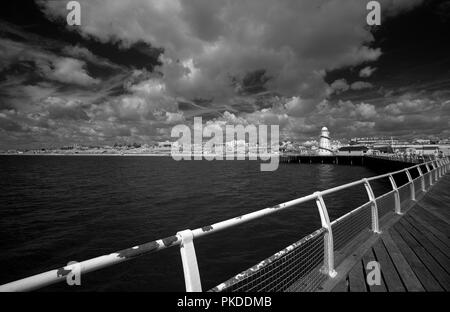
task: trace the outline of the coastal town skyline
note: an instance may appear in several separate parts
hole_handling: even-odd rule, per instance
[[[365,1],[290,1],[274,2],[248,1],[244,4],[226,2],[168,1],[163,4],[157,1],[81,1],[81,26],[68,26],[66,20],[66,1],[37,1],[3,3],[0,17],[0,149],[34,149],[56,146],[80,145],[147,144],[170,140],[170,131],[177,124],[192,125],[194,117],[200,116],[209,124],[222,128],[227,124],[279,125],[281,138],[301,142],[314,138],[324,124],[332,130],[334,139],[368,136],[395,137],[410,140],[417,138],[436,140],[450,138],[450,84],[449,1],[380,1],[382,17],[381,26],[367,26],[366,21],[367,10]]]

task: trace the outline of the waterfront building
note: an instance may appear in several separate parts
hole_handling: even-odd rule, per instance
[[[339,149],[337,154],[340,156],[362,156],[368,153],[369,149],[364,145],[349,145],[351,146],[346,146],[342,147]]]

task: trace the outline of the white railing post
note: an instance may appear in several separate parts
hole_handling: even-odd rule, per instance
[[[435,160],[437,168],[436,173],[436,180],[439,180],[441,176],[441,172],[440,168],[441,168],[439,159],[437,159]]]
[[[435,159],[432,163],[434,176],[434,181],[436,182],[438,179],[437,174],[437,170],[438,172],[437,167],[436,161]]]
[[[427,162],[426,167],[428,171],[428,173],[427,171],[430,185],[431,187],[433,184],[432,171],[431,167]]]
[[[415,201],[416,200],[415,197],[415,188],[413,180],[411,175],[408,169],[406,170],[405,171],[409,181],[410,187],[411,196],[411,200]]]
[[[180,251],[182,262],[185,280],[186,292],[202,292],[200,277],[194,245],[193,240],[193,234],[191,230],[185,230],[177,233],[177,236],[181,237]]]
[[[371,203],[372,229],[375,234],[376,233],[380,234],[381,233],[379,229],[379,218],[377,206],[376,199],[370,184],[367,178],[365,178],[364,180],[363,178],[365,188],[367,192],[369,199]]]
[[[321,220],[322,227],[326,229],[324,237],[324,264],[323,273],[328,275],[333,279],[337,274],[334,268],[334,246],[332,230],[329,217],[326,206],[324,202],[323,198],[320,192],[315,193],[316,198],[316,202],[319,212]]]
[[[444,175],[443,168],[444,168],[442,159],[439,159],[439,172],[440,178]]]
[[[420,165],[418,166],[417,167],[421,180],[421,188],[422,192],[425,192],[426,190],[425,183],[425,179],[422,171],[420,167]]]
[[[392,187],[395,192],[395,207],[394,209],[396,214],[401,215],[402,215],[401,208],[399,191],[395,181],[392,175],[389,175],[389,179],[391,183]]]

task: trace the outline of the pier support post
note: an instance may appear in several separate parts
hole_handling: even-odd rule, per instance
[[[379,229],[379,218],[377,206],[376,199],[370,184],[368,180],[367,179],[363,179],[365,188],[367,192],[369,199],[371,203],[371,207],[372,225],[372,231],[375,233],[379,234],[381,233]]]
[[[415,188],[413,180],[411,175],[408,169],[405,170],[405,171],[409,181],[410,187],[411,196],[411,200],[413,201],[417,200],[415,198]]]
[[[420,166],[417,167],[421,180],[421,188],[422,192],[425,192],[426,191],[425,184],[425,179],[422,171],[420,167]]]
[[[337,273],[334,268],[334,246],[332,230],[329,217],[326,206],[324,202],[323,198],[320,192],[315,193],[316,198],[316,202],[319,212],[321,220],[322,227],[326,229],[324,237],[324,264],[323,273],[333,278],[337,275]]]
[[[185,280],[186,292],[202,292],[200,277],[196,255],[193,240],[193,234],[191,230],[185,230],[177,233],[177,236],[181,237],[180,251],[182,262]]]
[[[392,187],[395,192],[395,205],[394,209],[396,214],[401,215],[402,215],[400,201],[400,197],[399,193],[398,188],[394,179],[392,175],[389,175],[389,179],[391,183]]]

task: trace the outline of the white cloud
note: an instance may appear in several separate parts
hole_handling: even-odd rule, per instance
[[[70,58],[57,58],[53,63],[54,68],[44,67],[44,71],[50,79],[51,79],[65,83],[76,84],[86,86],[99,83],[99,80],[91,77],[84,68],[85,62],[76,59]]]
[[[337,79],[339,80],[335,80],[330,86],[334,91],[334,92],[338,93],[347,91],[350,87],[347,82],[346,79]]]
[[[111,0],[81,1],[82,13],[82,26],[71,29],[101,42],[117,42],[123,47],[142,41],[165,50],[160,59],[164,65],[157,69],[163,73],[163,78],[138,69],[125,75],[123,70],[107,84],[91,76],[85,62],[114,66],[81,46],[67,46],[62,49],[63,57],[32,47],[28,50],[22,44],[5,39],[0,40],[0,50],[5,56],[0,59],[0,69],[17,60],[34,62],[45,77],[56,81],[84,86],[96,85],[97,95],[92,91],[83,93],[75,88],[70,94],[59,91],[55,82],[50,86],[37,85],[15,90],[21,91],[38,105],[28,105],[26,113],[32,114],[41,109],[66,120],[67,129],[60,134],[67,137],[78,132],[68,120],[80,119],[84,136],[98,136],[102,138],[135,136],[139,138],[165,135],[170,124],[188,121],[193,115],[203,113],[218,117],[210,121],[220,125],[227,123],[278,124],[287,135],[316,135],[322,125],[328,125],[335,135],[369,133],[375,129],[393,129],[408,114],[417,114],[425,106],[417,103],[415,98],[401,99],[385,108],[366,103],[347,101],[330,102],[329,95],[350,90],[359,90],[373,87],[369,82],[359,81],[351,83],[341,78],[328,85],[324,80],[326,72],[347,66],[365,66],[359,73],[360,77],[369,78],[376,69],[366,64],[378,59],[383,52],[373,44],[374,38],[366,24],[366,7],[360,0],[323,0],[317,1],[285,0],[210,1],[188,0],[137,0],[131,1]],[[285,96],[268,100],[255,96],[237,95],[229,77],[241,79],[249,72],[264,68],[270,79],[265,86],[269,91],[277,91]],[[421,1],[381,0],[383,9],[390,17],[416,5]],[[46,14],[53,18],[66,16],[65,3],[60,1],[39,1]],[[64,98],[65,102],[52,106],[44,100],[50,96]],[[192,104],[193,109],[184,111],[179,108],[178,99]],[[114,86],[128,94],[107,94]],[[37,124],[50,116],[33,115]],[[64,126],[50,118],[47,124],[55,127]],[[207,99],[205,103],[197,104],[196,98]],[[17,107],[22,98],[17,98],[13,106]]]
[[[356,81],[350,85],[350,88],[353,90],[360,90],[364,89],[373,88],[373,85],[371,83],[362,81]]]
[[[328,86],[317,72],[374,61],[381,55],[380,49],[367,47],[374,37],[366,27],[366,7],[358,0],[339,1],[335,0],[323,1],[319,4],[311,1],[288,0],[277,2],[271,0],[233,1],[163,0],[139,0],[131,1],[111,0],[101,1],[81,1],[83,21],[79,29],[83,34],[94,36],[102,41],[119,40],[125,47],[140,40],[165,49],[163,71],[167,88],[171,94],[191,98],[198,96],[220,98],[229,98],[232,91],[229,85],[229,77],[242,75],[249,71],[264,68],[273,79],[269,82],[271,89],[280,91],[289,96],[301,96],[306,99],[324,97]],[[46,12],[51,17],[66,15],[66,9],[61,3],[53,1],[40,1]],[[397,2],[385,1],[387,7],[398,7]]]
[[[361,103],[356,105],[356,113],[361,117],[366,120],[368,119],[372,119],[377,116],[377,112],[374,105],[369,104],[365,103]]]
[[[372,72],[376,71],[376,68],[373,68],[369,66],[362,68],[359,73],[359,76],[363,78],[371,77],[370,76],[374,73]]]

